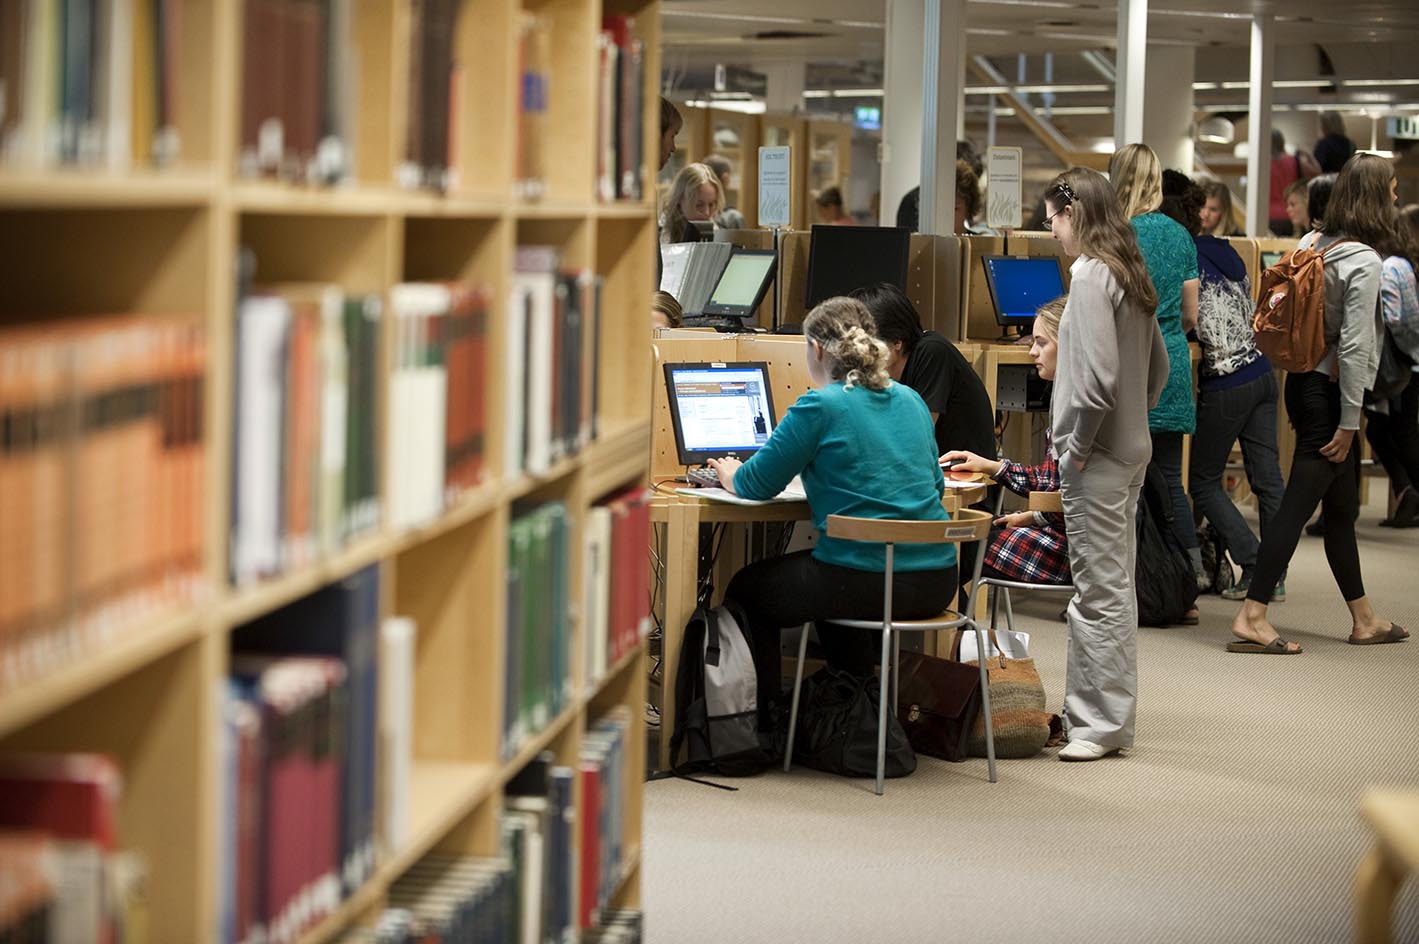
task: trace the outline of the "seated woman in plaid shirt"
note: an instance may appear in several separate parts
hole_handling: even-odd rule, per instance
[[[982,574],[1020,582],[1063,584],[1070,583],[1069,561],[1063,514],[1024,511],[1003,516],[994,522],[1001,530],[994,532],[986,552]],[[1030,491],[1058,491],[1060,487],[1058,467],[1051,446],[1044,461],[1040,465],[1028,466],[1008,460],[987,459],[969,451],[949,451],[939,458],[942,463],[955,462],[953,471],[985,472],[1016,494],[1027,497]],[[1061,297],[1040,308],[1035,319],[1030,353],[1041,379],[1054,380],[1059,322],[1065,306],[1065,298]],[[1044,439],[1050,444],[1052,438],[1047,434]]]

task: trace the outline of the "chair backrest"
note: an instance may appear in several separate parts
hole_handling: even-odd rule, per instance
[[[1056,491],[1030,491],[1027,508],[1032,511],[1062,513],[1063,509],[1061,492]]]
[[[981,540],[989,534],[992,517],[989,513],[972,509],[961,509],[950,521],[915,521],[865,518],[837,515],[828,515],[826,534],[831,537],[847,540],[876,543],[914,543],[929,544],[950,543],[957,544]]]

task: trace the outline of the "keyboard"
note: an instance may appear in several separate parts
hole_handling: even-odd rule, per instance
[[[699,486],[716,488],[721,486],[718,474],[714,469],[707,467],[690,469],[687,473],[687,478],[690,483]]]

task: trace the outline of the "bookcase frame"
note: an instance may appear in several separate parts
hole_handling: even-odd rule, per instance
[[[379,0],[355,0],[352,36],[360,51],[354,174],[339,187],[320,189],[238,177],[243,0],[187,0],[182,26],[181,160],[173,167],[109,172],[0,166],[0,324],[55,323],[77,316],[131,312],[195,320],[207,328],[205,597],[192,606],[136,618],[82,660],[0,693],[0,750],[112,751],[125,773],[118,828],[123,846],[141,851],[149,864],[148,906],[154,942],[214,940],[218,921],[219,823],[229,801],[220,795],[221,706],[233,629],[374,563],[380,568],[382,613],[414,616],[418,622],[410,837],[400,849],[381,848],[374,877],[301,940],[323,942],[378,912],[393,881],[430,851],[494,854],[503,785],[543,749],[574,765],[585,732],[606,710],[625,705],[634,721],[627,743],[625,862],[614,906],[639,904],[646,647],[638,645],[594,685],[584,678],[580,526],[591,503],[646,479],[649,461],[651,384],[648,297],[653,287],[660,21],[657,0],[464,0],[454,44],[459,61],[456,181],[447,195],[401,189],[394,184],[407,116],[409,8]],[[350,291],[383,293],[406,279],[474,279],[490,286],[487,467],[502,470],[504,308],[517,244],[546,242],[562,247],[565,265],[592,268],[605,279],[599,343],[599,437],[541,477],[489,477],[435,521],[412,531],[375,530],[312,566],[237,590],[226,579],[234,405],[235,258],[240,245],[256,250],[259,281],[331,281]],[[567,708],[506,762],[500,759],[507,542],[514,502],[565,500],[573,526],[572,577],[574,694]],[[644,48],[644,199],[603,204],[595,199],[596,36],[604,14],[631,14]],[[549,151],[546,199],[533,203],[514,196],[518,17],[525,8],[553,22]],[[377,424],[382,443],[393,419],[384,414],[393,326],[386,317]]]

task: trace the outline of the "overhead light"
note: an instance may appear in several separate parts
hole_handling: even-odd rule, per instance
[[[1234,20],[1251,20],[1251,14],[1208,11],[1180,10],[1149,9],[1148,13],[1152,16],[1168,16],[1189,17]]]
[[[1085,116],[1108,115],[1113,114],[1113,108],[1104,106],[1067,106],[1063,107],[1054,107],[1050,109],[1035,108],[1035,113],[1042,116],[1048,114],[1056,116]]]
[[[1112,154],[1116,149],[1112,140],[1105,139],[1096,142],[1091,145],[1089,149],[1092,153],[1101,154]]]
[[[714,108],[724,111],[732,111],[747,114],[763,114],[766,110],[766,103],[761,101],[716,100],[693,100],[685,102],[688,107],[697,108]]]
[[[1408,78],[1404,79],[1341,79],[1342,84],[1346,86],[1357,87],[1411,86],[1419,86],[1419,79]]]
[[[1060,9],[1073,9],[1077,4],[1052,0],[970,0],[970,2],[985,5],[1028,7]]]
[[[672,9],[664,10],[663,15],[684,18],[692,18],[789,25],[806,25],[813,21],[803,18],[766,16],[756,15],[722,13],[714,12],[684,11]]]
[[[1196,137],[1199,142],[1218,144],[1232,144],[1235,139],[1235,125],[1229,120],[1220,116],[1214,116],[1198,123]]]
[[[884,92],[882,88],[846,88],[833,90],[833,97],[838,98],[863,98],[884,97]]]
[[[1194,82],[1192,85],[1193,90],[1197,91],[1206,90],[1215,90],[1220,87],[1218,83],[1212,82]]]
[[[808,89],[803,92],[803,98],[828,98],[832,97],[832,90],[820,89]]]
[[[1006,93],[1011,90],[1005,86],[967,86],[963,93],[967,95],[993,95]]]
[[[1035,85],[1019,85],[1014,87],[1015,92],[1026,93],[1073,93],[1106,92],[1113,91],[1113,87],[1105,84],[1039,84]]]

